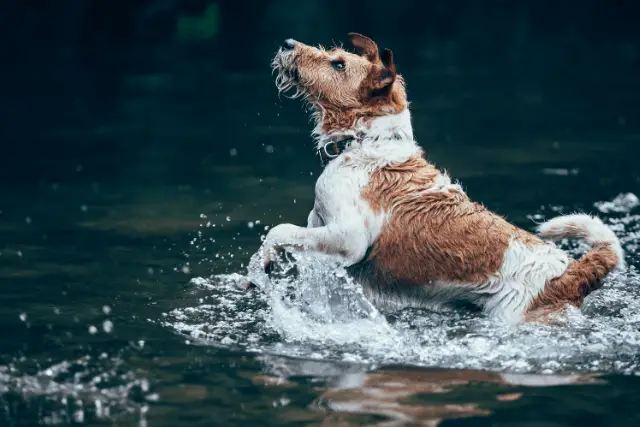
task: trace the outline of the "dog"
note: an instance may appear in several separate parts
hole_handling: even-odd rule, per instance
[[[624,268],[624,253],[618,238],[600,219],[584,214],[560,216],[539,225],[537,235],[519,228],[469,198],[460,185],[426,159],[424,151],[415,141],[404,79],[397,71],[392,51],[386,48],[381,54],[375,41],[358,33],[348,33],[355,52],[337,48],[327,50],[286,39],[272,61],[279,93],[293,91],[292,98],[302,98],[310,108],[315,125],[312,135],[324,166],[315,186],[315,200],[306,227],[281,223],[268,232],[260,252],[266,271],[276,262],[275,254],[282,250],[317,252],[335,256],[375,302],[419,306],[469,303],[491,316],[508,323],[534,320],[570,306],[580,307],[586,295],[602,286],[602,281],[612,270]],[[582,239],[591,248],[580,260],[574,260],[553,242],[566,238]]]

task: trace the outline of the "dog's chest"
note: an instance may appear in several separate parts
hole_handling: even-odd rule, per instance
[[[356,208],[359,213],[364,215],[368,209],[367,203],[362,199],[361,194],[362,190],[367,184],[369,178],[367,173],[363,168],[353,167],[344,164],[340,159],[336,159],[327,165],[317,181],[315,187],[315,209],[321,216],[325,223],[330,223]]]

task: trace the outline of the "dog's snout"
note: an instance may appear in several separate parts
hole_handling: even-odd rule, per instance
[[[291,39],[287,39],[283,42],[282,47],[282,49],[285,50],[292,50],[295,48],[296,42],[295,40]]]

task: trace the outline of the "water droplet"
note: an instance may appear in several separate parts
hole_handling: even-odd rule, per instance
[[[23,322],[25,322],[27,319],[27,314],[25,313],[21,313],[19,316],[20,320]]]
[[[181,270],[185,274],[189,274],[190,272],[190,267],[188,265],[184,265]]]
[[[105,305],[102,308],[103,313],[108,315],[109,314],[111,313],[111,308],[109,306]]]
[[[145,344],[145,341],[143,340],[139,340],[138,342],[138,346],[141,348],[143,348]]]
[[[25,221],[27,224],[31,224],[32,220],[30,217],[27,217],[26,216]]]
[[[231,157],[237,156],[238,152],[237,149],[233,148],[229,151]]]
[[[266,145],[265,148],[265,152],[270,154],[274,152],[275,148],[274,146],[270,145]]]
[[[80,208],[82,212],[87,212],[88,208],[87,205],[81,205],[81,207]]]
[[[103,330],[107,333],[111,333],[113,330],[113,326],[114,328],[113,322],[109,320],[105,320],[103,323]]]
[[[77,423],[84,423],[84,419],[85,419],[84,415],[84,411],[82,409],[78,409],[74,412],[73,417],[74,421]],[[80,403],[82,402],[78,401],[80,405],[82,404]]]
[[[96,417],[98,418],[102,418],[104,415],[102,406],[102,402],[98,399],[97,398],[94,402],[95,408]]]
[[[19,251],[19,249],[16,253],[18,257],[22,257],[23,255],[22,251]]]
[[[226,216],[226,221],[229,222],[231,221],[231,217],[230,216]]]
[[[97,327],[96,327],[92,325],[88,328],[89,333],[93,335],[97,333],[98,331]]]
[[[250,221],[250,223],[249,221],[247,225],[248,227],[248,228],[252,229],[254,227],[254,223]]]

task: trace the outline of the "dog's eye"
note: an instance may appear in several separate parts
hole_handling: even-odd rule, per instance
[[[343,71],[345,68],[345,64],[344,60],[340,59],[336,59],[331,61],[331,64],[333,68],[339,71]]]

